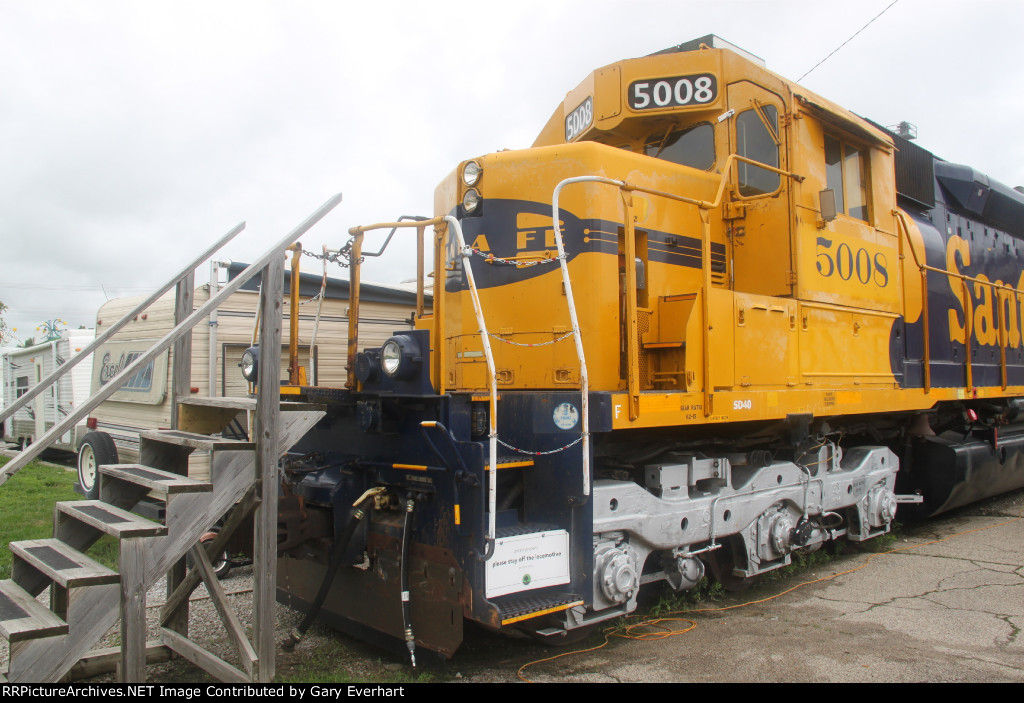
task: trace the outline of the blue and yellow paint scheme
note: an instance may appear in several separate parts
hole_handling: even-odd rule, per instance
[[[460,163],[435,189],[434,218],[413,225],[434,228],[433,310],[418,313],[415,333],[397,335],[381,349],[351,350],[347,389],[297,387],[293,392],[328,403],[329,416],[298,448],[308,463],[287,485],[309,511],[327,511],[332,529],[284,555],[282,597],[308,609],[351,500],[373,487],[388,488],[369,521],[342,550],[344,566],[333,579],[323,617],[361,636],[386,634],[451,656],[461,641],[463,617],[497,629],[515,627],[558,638],[634,608],[640,583],[662,580],[682,589],[708,567],[725,582],[789,564],[789,553],[838,536],[864,540],[889,530],[897,502],[922,501],[930,513],[1024,484],[1024,430],[1016,421],[1024,391],[1024,244],[1024,196],[966,167],[955,166],[771,72],[748,54],[705,41],[597,69],[567,94],[530,148],[482,155]],[[411,532],[400,530],[400,507],[411,499],[416,505]],[[363,228],[354,228],[354,291]],[[412,601],[411,623],[387,603]],[[399,587],[398,572],[415,573],[410,594]]]

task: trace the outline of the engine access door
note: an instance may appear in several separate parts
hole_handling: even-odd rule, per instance
[[[773,296],[791,296],[793,288],[793,270],[791,248],[788,179],[778,173],[744,162],[738,162],[732,167],[730,197],[723,209],[729,240],[733,287],[737,291]],[[730,119],[730,152],[778,169],[787,170],[787,154],[784,131],[781,127],[785,113],[784,102],[781,97],[749,81],[740,81],[728,85],[728,107],[735,112]]]

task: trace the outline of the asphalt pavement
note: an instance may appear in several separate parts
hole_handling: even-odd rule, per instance
[[[890,553],[847,555],[810,573],[762,587],[710,607],[725,607],[757,599],[762,601],[726,610],[681,615],[697,625],[687,633],[650,641],[617,639],[600,649],[526,667],[523,678],[543,682],[1024,682],[1024,518],[1024,491],[1016,491],[901,530],[899,538],[885,547]],[[689,621],[662,622],[662,628],[689,629]]]

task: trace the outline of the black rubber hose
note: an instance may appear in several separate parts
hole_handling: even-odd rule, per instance
[[[282,647],[288,650],[292,649],[302,638],[319,614],[342,560],[342,557],[360,522],[366,514],[367,505],[373,501],[375,495],[369,495],[355,506],[340,538],[335,542],[322,583],[310,610],[298,628],[292,630],[288,637],[282,643]]]
[[[406,499],[402,538],[400,574],[400,589],[402,605],[402,613],[406,646],[409,652],[412,668],[416,667],[415,652],[415,641],[412,628],[410,608],[409,573],[409,558],[411,523],[411,519],[415,504],[415,500],[411,497]]]

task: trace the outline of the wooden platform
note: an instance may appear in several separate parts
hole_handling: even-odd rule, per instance
[[[140,440],[144,440],[205,451],[244,450],[252,450],[255,446],[255,442],[235,440],[178,430],[146,430],[139,433]]]

